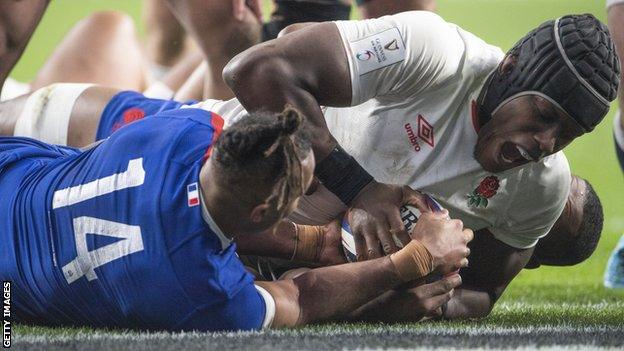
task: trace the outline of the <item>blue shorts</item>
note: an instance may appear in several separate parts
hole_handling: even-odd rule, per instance
[[[177,109],[184,105],[196,103],[193,101],[185,103],[172,100],[154,99],[145,97],[143,94],[132,91],[124,91],[115,95],[106,106],[101,116],[96,136],[96,140],[101,140],[107,138],[114,132],[120,128],[128,124],[163,111]]]

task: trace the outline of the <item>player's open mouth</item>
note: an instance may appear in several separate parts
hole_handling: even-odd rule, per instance
[[[509,164],[514,163],[520,161],[530,161],[528,162],[534,161],[534,158],[530,155],[528,151],[521,146],[510,142],[505,142],[502,146],[500,155],[503,162]]]

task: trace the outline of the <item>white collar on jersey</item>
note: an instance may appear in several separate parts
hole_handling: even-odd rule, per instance
[[[229,239],[218,226],[214,220],[211,216],[208,210],[205,205],[205,203],[201,189],[199,186],[200,190],[199,192],[200,194],[200,200],[202,213],[202,217],[212,231],[216,234],[220,241],[223,250],[230,246],[232,239]]]

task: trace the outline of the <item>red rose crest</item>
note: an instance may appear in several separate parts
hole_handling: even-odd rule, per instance
[[[495,176],[488,176],[482,180],[478,187],[474,190],[472,194],[468,194],[468,206],[479,207],[488,207],[488,200],[496,194],[500,186],[498,178]]]

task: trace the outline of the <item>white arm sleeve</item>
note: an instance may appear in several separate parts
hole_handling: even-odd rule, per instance
[[[465,52],[465,46],[456,26],[446,22],[436,14],[425,11],[411,11],[381,18],[358,21],[341,21],[335,22],[339,30],[348,59],[352,86],[352,106],[358,105],[370,99],[381,96],[403,98],[425,90],[434,89],[458,72]]]
[[[276,313],[275,300],[269,292],[263,288],[257,285],[254,285],[265,302],[266,308],[266,312],[264,321],[261,329],[266,329],[270,328],[273,322]]]
[[[570,191],[571,175],[568,162],[562,151],[548,157],[543,161],[523,170],[522,179],[518,185],[513,199],[507,208],[504,223],[500,223],[494,228],[489,229],[497,239],[513,247],[523,249],[535,246],[538,240],[549,232],[563,211]]]

